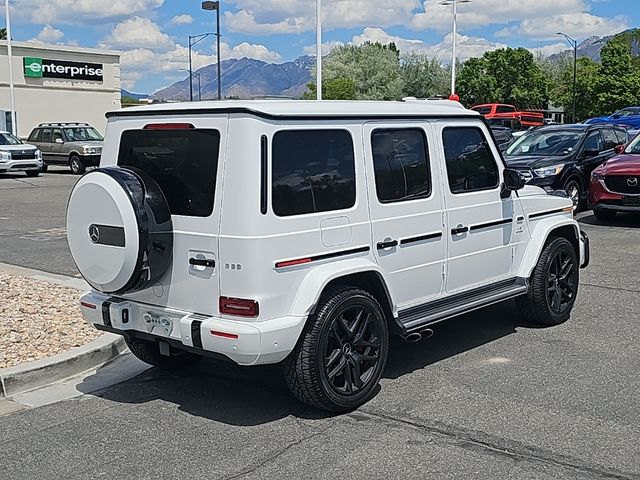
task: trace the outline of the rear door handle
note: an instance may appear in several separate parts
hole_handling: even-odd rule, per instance
[[[465,233],[466,233],[469,231],[469,227],[468,226],[464,226],[460,225],[456,227],[451,229],[451,234],[454,235],[459,235]]]
[[[378,250],[390,248],[395,247],[399,244],[397,240],[390,240],[388,241],[378,242],[377,244],[377,248]]]
[[[211,259],[189,258],[189,264],[193,266],[200,266],[208,268],[215,268],[216,262],[215,264],[215,260]]]

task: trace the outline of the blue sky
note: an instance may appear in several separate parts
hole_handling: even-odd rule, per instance
[[[200,0],[51,0],[42,3],[30,0],[9,0],[12,8],[13,39],[17,41],[40,41],[121,50],[123,87],[137,92],[150,93],[186,76],[188,35],[214,31],[216,13],[201,11]],[[540,51],[546,55],[565,49],[567,45],[554,32],[562,31],[580,40],[596,35],[601,36],[640,26],[640,11],[637,0],[474,0],[459,6],[459,49],[462,60],[502,46],[522,46]],[[447,61],[451,48],[451,7],[441,6],[438,0],[395,0],[386,9],[382,3],[369,0],[323,0],[324,52],[341,43],[360,43],[366,41],[395,41],[402,51],[422,51]],[[271,62],[284,62],[315,51],[315,0],[221,0],[222,59],[249,57]],[[199,67],[215,62],[214,37],[209,37],[195,47],[194,66]]]

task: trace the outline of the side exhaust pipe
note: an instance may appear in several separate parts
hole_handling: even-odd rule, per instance
[[[402,338],[409,343],[414,343],[418,342],[423,339],[430,338],[435,332],[431,329],[427,328],[417,332],[413,332],[406,335]]]

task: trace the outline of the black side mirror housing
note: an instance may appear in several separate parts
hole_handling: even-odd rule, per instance
[[[506,168],[503,173],[504,179],[502,190],[502,197],[506,198],[510,195],[512,191],[516,191],[521,189],[525,187],[526,182],[524,178],[521,173],[514,169]]]

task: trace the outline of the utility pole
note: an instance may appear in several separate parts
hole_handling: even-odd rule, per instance
[[[322,100],[322,17],[321,19],[322,11],[322,4],[321,0],[316,0],[316,63],[317,61],[316,70],[316,78],[317,100]]]
[[[18,135],[16,119],[16,112],[15,89],[13,73],[12,41],[11,31],[10,12],[9,0],[5,0],[5,12],[6,22],[7,40],[9,81],[10,85],[11,119],[12,126],[11,133],[16,136]]]
[[[452,62],[451,66],[452,70],[451,81],[451,98],[454,98],[456,95],[456,81],[457,53],[456,49],[457,45],[457,7],[458,3],[470,3],[472,0],[444,0],[440,2],[440,5],[452,5],[453,9],[453,21],[452,32],[453,36],[452,41]]]
[[[577,50],[578,42],[574,39],[568,35],[562,32],[558,32],[555,34],[559,35],[564,36],[569,43],[573,48],[573,61],[573,87],[572,110],[572,122],[576,124],[576,112],[577,80]]]

